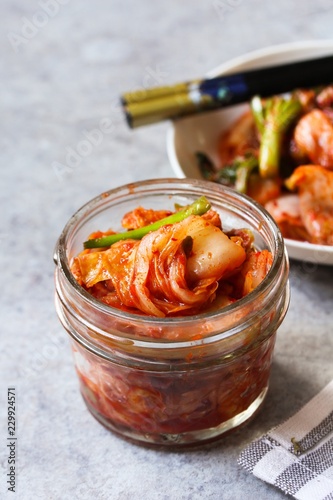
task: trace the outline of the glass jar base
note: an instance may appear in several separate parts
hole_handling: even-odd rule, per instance
[[[248,408],[239,414],[215,427],[175,434],[162,433],[160,434],[140,433],[125,426],[120,425],[116,425],[110,420],[106,418],[94,409],[85,398],[83,398],[91,414],[105,427],[120,436],[138,444],[149,446],[164,447],[181,447],[196,446],[217,440],[225,434],[237,429],[251,419],[259,410],[266,396],[268,390],[268,386],[266,386]]]

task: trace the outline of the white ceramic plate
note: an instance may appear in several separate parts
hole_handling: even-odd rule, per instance
[[[202,178],[196,163],[195,152],[200,151],[204,152],[216,163],[218,159],[217,152],[218,140],[223,130],[229,127],[244,110],[247,105],[239,105],[228,108],[175,120],[168,131],[167,136],[167,151],[170,163],[177,177]],[[208,73],[209,77],[286,62],[291,62],[303,59],[333,54],[333,40],[309,41],[280,45],[253,52],[237,58],[218,67]],[[288,251],[289,257],[309,262],[328,265],[333,265],[333,247],[318,245],[286,239],[286,244]]]

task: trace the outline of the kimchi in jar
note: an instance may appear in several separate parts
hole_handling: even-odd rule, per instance
[[[61,322],[69,335],[82,396],[90,412],[106,427],[122,436],[144,444],[172,446],[195,445],[213,440],[243,424],[258,411],[267,393],[276,332],[287,311],[289,301],[288,262],[282,237],[274,221],[265,210],[249,198],[221,185],[199,180],[160,179],[139,182],[108,191],[83,206],[67,223],[58,241],[55,256],[56,309]],[[124,232],[120,221],[131,219],[137,207],[145,207],[148,215],[159,219],[187,207],[200,197],[207,199],[211,208],[207,216],[192,215],[174,227],[169,224],[137,241],[130,239],[126,243],[83,251],[83,242],[95,236]],[[226,263],[218,278],[207,276],[204,259],[200,261],[208,245],[212,245],[206,257],[214,261],[216,251],[220,251],[220,237],[224,253],[219,259]],[[173,231],[181,230],[181,244],[175,252],[168,245],[177,240]],[[186,274],[180,279],[178,270],[173,271],[175,260],[186,268]],[[135,257],[130,253],[113,259],[118,248],[131,252],[135,248]],[[128,270],[131,262],[140,259],[134,272]],[[106,255],[110,264],[106,270],[101,264]],[[206,228],[218,239],[211,241]],[[175,304],[171,294],[177,295],[180,304]],[[161,238],[161,249],[157,244],[156,234]],[[160,264],[163,253],[168,264]]]

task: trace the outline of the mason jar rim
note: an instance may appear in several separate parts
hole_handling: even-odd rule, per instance
[[[265,208],[246,195],[239,193],[230,187],[204,180],[190,179],[159,178],[139,181],[111,189],[95,197],[80,207],[67,222],[57,242],[54,257],[55,264],[61,268],[68,283],[79,297],[86,303],[93,305],[96,310],[117,319],[126,320],[151,326],[158,324],[161,327],[168,325],[178,326],[190,324],[191,322],[200,320],[204,321],[213,320],[219,317],[225,316],[257,300],[270,289],[280,271],[283,260],[287,258],[282,235],[274,220]],[[190,188],[203,188],[212,193],[226,195],[236,201],[244,203],[250,208],[255,210],[268,225],[274,237],[274,256],[272,265],[267,275],[254,291],[233,303],[215,311],[205,312],[189,316],[161,317],[146,316],[121,310],[103,303],[90,294],[77,282],[70,269],[70,263],[67,256],[66,246],[68,236],[84,218],[90,215],[92,217],[105,209],[108,201],[120,200],[124,195],[137,193],[142,187],[146,190],[148,186],[152,187],[164,183],[174,190],[178,187],[177,194],[191,195],[190,189],[186,190],[186,185]],[[132,339],[141,342],[145,345],[158,343],[167,344],[178,344],[176,340],[160,339],[145,337],[138,339],[137,335],[125,334],[121,336],[125,339]],[[287,272],[282,278],[280,285],[285,285],[288,279]],[[244,326],[251,320],[241,320]],[[98,212],[93,210],[102,203]],[[206,337],[214,336],[214,333]],[[185,343],[182,339],[179,343]]]

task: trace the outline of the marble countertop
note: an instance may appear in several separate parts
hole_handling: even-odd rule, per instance
[[[57,237],[72,213],[88,200],[106,189],[140,179],[174,176],[167,158],[165,146],[167,123],[129,131],[118,106],[118,95],[126,90],[180,81],[205,74],[208,70],[233,57],[269,45],[294,41],[330,38],[332,33],[333,5],[331,0],[263,2],[259,0],[162,1],[76,0],[43,0],[31,2],[6,0],[2,2],[1,71],[1,216],[0,239],[2,293],[1,297],[0,404],[1,419],[0,468],[0,498],[13,498],[6,485],[7,458],[6,443],[7,387],[16,387],[18,441],[16,499],[36,499],[193,500],[210,499],[237,500],[246,497],[250,500],[259,498],[282,499],[284,495],[241,469],[236,462],[240,451],[251,441],[292,414],[333,378],[333,339],[332,332],[333,268],[291,261],[291,304],[286,318],[279,330],[268,397],[261,412],[251,424],[216,444],[188,452],[166,452],[149,450],[124,441],[106,430],[88,413],[80,396],[68,341],[55,313],[52,254]]]

